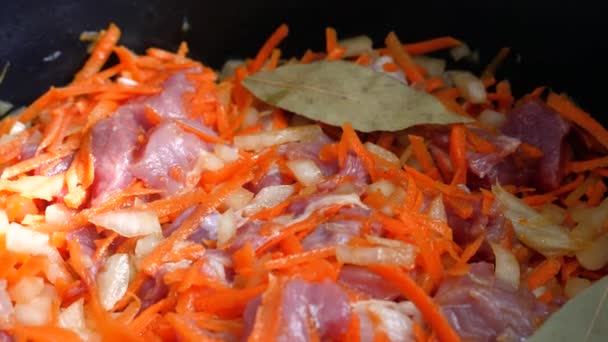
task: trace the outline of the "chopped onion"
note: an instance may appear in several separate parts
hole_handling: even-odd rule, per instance
[[[142,236],[152,234],[161,234],[161,227],[158,218],[155,213],[151,211],[130,209],[120,209],[96,215],[90,218],[89,221],[94,224],[111,230],[116,232],[122,236],[131,237]]]
[[[334,194],[325,196],[321,198],[310,203],[306,208],[303,214],[297,217],[295,221],[300,221],[305,219],[310,216],[314,212],[319,211],[326,207],[335,205],[346,206],[350,205],[359,207],[364,208],[369,208],[363,203],[362,203],[359,196],[353,193],[348,194]]]
[[[392,152],[380,146],[370,142],[365,142],[364,146],[366,150],[380,158],[393,165],[397,166],[401,165],[400,164],[399,158]]]
[[[472,53],[468,45],[463,43],[463,44],[457,46],[452,48],[449,52],[454,61],[458,61],[465,57],[470,56]]]
[[[405,248],[377,247],[357,247],[340,245],[336,249],[336,254],[337,260],[341,263],[366,266],[366,265],[381,264],[395,265],[401,267],[410,268],[414,266],[414,261],[416,257],[416,252],[414,246],[409,246]]]
[[[126,293],[129,285],[130,273],[129,256],[123,253],[119,253],[111,256],[107,259],[103,268],[97,275],[98,292],[101,304],[104,309],[109,311]]]
[[[499,128],[503,125],[506,120],[505,114],[495,111],[488,109],[484,109],[478,117],[478,121],[487,126],[493,128]]]
[[[12,252],[24,254],[37,255],[44,255],[50,247],[49,242],[49,235],[25,228],[19,224],[15,223],[11,223],[6,233],[6,249]]]
[[[592,241],[597,235],[602,233],[605,225],[608,220],[608,198],[602,201],[598,207],[574,209],[571,212],[573,219],[578,222],[577,226],[573,229],[572,234],[575,238],[587,241]]]
[[[274,186],[270,186],[262,188],[255,196],[249,205],[248,205],[242,210],[247,217],[263,209],[275,206],[286,200],[290,196],[295,192],[295,187],[292,185],[278,185]]]
[[[222,169],[224,166],[224,161],[214,154],[206,151],[202,151],[198,161],[197,164],[200,162],[202,169],[212,171],[216,171]]]
[[[45,221],[45,217],[44,215],[34,214],[26,214],[22,220],[21,219],[21,224],[25,226],[29,226],[37,224],[44,223]]]
[[[575,277],[570,277],[572,278],[568,278],[564,287],[564,291],[567,297],[570,299],[574,297],[579,293],[584,290],[591,285],[591,281],[587,279]]]
[[[416,247],[414,246],[398,240],[379,237],[371,235],[367,235],[366,238],[369,242],[379,246],[389,247],[396,248],[406,248],[404,249],[414,248],[416,251]]]
[[[228,209],[220,216],[218,224],[217,243],[219,247],[226,245],[234,235],[237,229],[237,222],[235,213],[232,209]]]
[[[560,225],[552,223],[527,204],[508,192],[498,185],[492,186],[492,191],[495,196],[505,208],[504,214],[512,223],[516,235],[519,240],[527,246],[548,257],[562,255],[572,255],[577,251],[581,249],[584,245],[581,241],[573,238],[568,229]]]
[[[27,325],[42,325],[47,324],[50,320],[53,301],[56,296],[54,288],[50,285],[46,284],[40,294],[27,303],[20,303],[15,305],[14,310],[16,320],[22,324]]]
[[[313,140],[313,138],[322,134],[321,128],[317,125],[309,125],[307,126],[291,127],[279,130],[269,131],[248,135],[236,136],[234,139],[235,146],[248,150],[260,150],[266,147],[292,142]]]
[[[9,132],[10,135],[17,135],[21,133],[27,129],[27,125],[24,124],[18,121],[17,120],[11,128]]]
[[[422,324],[422,316],[419,310],[412,302],[406,301],[398,303],[382,300],[362,300],[352,304],[355,312],[361,317],[366,317],[363,319],[371,320],[370,315],[373,315],[377,323],[376,328],[383,332],[390,341],[415,341],[414,328],[414,321],[418,324]]]
[[[316,184],[321,181],[323,177],[322,173],[320,169],[314,161],[305,159],[300,160],[292,160],[287,162],[286,164],[297,180],[301,183],[306,186],[311,186]]]
[[[17,303],[27,303],[29,302],[41,293],[44,287],[44,281],[41,277],[27,276],[22,278],[15,284],[8,289],[8,292],[11,298]]]
[[[224,204],[229,208],[235,210],[239,210],[246,206],[249,202],[253,199],[254,195],[252,192],[241,187],[235,190],[227,196],[225,200],[224,199]]]
[[[456,87],[460,92],[466,100],[470,101],[471,103],[478,104],[486,102],[487,98],[485,87],[482,81],[470,72],[466,71],[449,71],[448,74],[454,83]]]
[[[242,127],[247,127],[252,126],[256,124],[260,121],[260,119],[263,114],[258,112],[259,111],[252,106],[248,106],[250,107],[247,107],[243,122],[242,123]]]
[[[373,49],[373,42],[369,36],[361,35],[344,39],[338,41],[338,45],[346,49],[343,57],[351,57],[358,56],[365,53],[370,53]]]
[[[232,59],[228,59],[224,64],[221,70],[221,78],[223,79],[234,75],[236,68],[244,64],[244,60]]]
[[[216,144],[214,147],[214,153],[223,161],[227,163],[229,163],[237,160],[240,156],[237,150],[236,149],[223,144]]]
[[[135,248],[135,257],[139,259],[143,258],[151,252],[159,245],[163,238],[160,234],[151,234],[138,239]]]
[[[562,223],[566,217],[567,213],[565,209],[556,205],[552,203],[547,203],[541,208],[540,213],[543,217],[555,224],[562,224]]]
[[[426,70],[429,76],[434,77],[439,77],[443,75],[445,71],[446,67],[446,62],[444,59],[436,58],[421,55],[419,56],[413,56],[414,63],[420,66]]]
[[[5,210],[4,209],[0,209],[0,234],[5,234],[9,227],[9,222],[8,217]]]
[[[7,180],[0,180],[0,190],[5,190],[18,193],[24,197],[32,199],[41,199],[49,201],[59,194],[64,185],[64,173],[52,176],[26,176],[13,181]]]
[[[598,238],[593,240],[589,246],[582,250],[577,252],[576,257],[580,264],[585,268],[589,270],[594,271],[598,270],[602,268],[608,264],[608,232],[602,236]]]
[[[93,337],[93,333],[87,328],[84,307],[84,299],[81,298],[73,303],[65,309],[61,309],[58,315],[57,320],[57,325],[62,328],[70,330],[78,334],[83,341],[90,341]]]
[[[7,281],[4,279],[0,279],[0,329],[6,328],[4,325],[8,323],[10,317],[13,313],[14,310],[12,302],[7,292]]]
[[[68,208],[65,204],[61,203],[56,203],[58,204],[53,204],[46,207],[45,212],[45,221],[50,224],[57,225],[62,225],[68,223],[72,217],[76,214],[76,210]]]
[[[447,223],[447,215],[442,196],[438,195],[430,202],[426,209],[426,214],[430,217],[441,221]]]
[[[124,77],[118,77],[116,80],[117,83],[127,86],[137,86],[139,83],[136,81],[130,78]]]
[[[495,265],[496,263],[495,272],[496,278],[501,280],[517,289],[519,288],[520,278],[520,268],[519,263],[513,253],[503,247],[499,244],[493,243],[489,243],[492,249],[495,256]]]
[[[367,188],[366,192],[370,194],[374,192],[379,191],[386,197],[388,197],[395,191],[396,187],[394,183],[386,179],[383,179],[368,185]]]

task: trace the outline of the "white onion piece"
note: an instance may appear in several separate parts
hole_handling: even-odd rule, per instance
[[[580,264],[585,268],[589,270],[594,271],[598,270],[602,268],[608,264],[608,234],[604,234],[604,235],[600,237],[593,240],[589,246],[582,250],[576,253],[576,257]]]
[[[241,127],[247,127],[252,126],[256,124],[260,121],[260,117],[262,116],[262,113],[259,113],[257,109],[256,110],[253,106],[249,106],[245,114],[243,122]]]
[[[214,154],[206,151],[201,151],[197,165],[200,165],[201,169],[205,170],[214,171],[220,170],[225,166],[224,161]]]
[[[161,233],[161,227],[158,218],[154,212],[145,210],[123,209],[116,210],[96,215],[90,218],[89,221],[94,224],[116,232],[122,236],[129,237],[134,237]]]
[[[277,205],[284,201],[289,197],[295,192],[295,187],[292,185],[278,185],[274,186],[270,186],[262,188],[255,196],[249,205],[242,209],[245,216],[249,216],[263,209],[272,207]]]
[[[592,241],[599,234],[601,234],[605,225],[608,220],[608,198],[602,201],[598,207],[575,209],[572,212],[573,219],[578,222],[577,226],[572,231],[572,235],[578,239],[588,241]]]
[[[292,160],[287,162],[286,164],[297,180],[301,183],[306,186],[311,186],[316,184],[322,180],[323,176],[321,171],[314,161],[305,159],[302,160]]]
[[[107,259],[103,268],[97,275],[98,295],[103,308],[106,310],[111,310],[116,303],[126,294],[129,284],[130,274],[129,255],[122,253],[111,255],[108,259]]]
[[[224,205],[234,210],[239,210],[246,206],[249,202],[253,199],[254,195],[252,192],[241,187],[235,190],[227,196],[224,201]]]
[[[20,224],[15,223],[11,223],[6,233],[6,247],[9,251],[22,254],[45,255],[49,247],[49,236],[46,234],[22,227]]]
[[[323,133],[321,129],[318,125],[309,125],[307,126],[291,127],[279,130],[270,131],[257,133],[249,135],[237,136],[234,139],[235,146],[248,150],[259,150],[271,146],[278,145],[290,142],[304,141],[308,141]]]
[[[384,179],[378,181],[368,185],[367,188],[366,192],[369,194],[379,191],[386,197],[388,197],[395,191],[396,187],[394,183],[388,180]]]
[[[416,247],[410,244],[398,240],[380,237],[371,235],[367,235],[366,240],[376,245],[380,246],[396,248],[402,248],[407,249],[414,248],[416,251]]]
[[[47,324],[51,318],[51,312],[53,301],[56,298],[54,289],[52,286],[47,284],[38,296],[27,303],[16,304],[14,308],[15,317],[18,322],[25,325],[35,325],[35,326]]]
[[[96,336],[87,328],[84,307],[84,299],[81,298],[66,308],[60,311],[57,318],[57,325],[62,328],[70,330],[79,335],[80,338],[84,341],[94,341]]]
[[[454,61],[458,61],[465,57],[470,56],[472,53],[468,45],[463,43],[463,44],[457,46],[452,48],[449,52]]]
[[[163,239],[162,235],[158,234],[151,234],[138,239],[134,251],[135,252],[134,257],[134,263],[137,268],[140,269],[141,263],[145,257],[149,254],[160,244]]]
[[[44,280],[39,277],[28,276],[22,278],[15,284],[8,289],[8,292],[11,298],[17,303],[25,303],[29,302],[41,293],[44,287]]]
[[[4,209],[0,209],[0,234],[6,233],[9,227],[9,221],[5,210]]]
[[[31,226],[37,224],[44,223],[45,221],[45,217],[44,215],[34,214],[26,214],[22,220],[21,219],[21,224],[25,226]]]
[[[348,194],[334,194],[325,196],[317,200],[311,202],[306,208],[304,212],[295,219],[292,223],[298,222],[303,220],[309,217],[313,213],[321,210],[326,207],[335,205],[348,206],[357,206],[363,208],[369,208],[363,203],[362,203],[359,196],[353,193]]]
[[[504,215],[511,220],[515,234],[520,241],[529,247],[548,257],[563,255],[572,255],[577,251],[581,249],[584,245],[581,241],[573,238],[568,229],[560,225],[555,224],[545,218],[539,213],[527,204],[508,192],[498,185],[492,186],[492,191],[495,196],[505,208]]]
[[[416,254],[415,248],[412,245],[407,248],[373,247],[361,247],[345,246],[343,245],[336,248],[336,258],[340,263],[358,265],[363,266],[377,264],[383,264],[394,265],[407,268],[413,267]]]
[[[45,221],[50,224],[57,225],[62,225],[68,223],[72,217],[76,214],[76,210],[68,208],[65,204],[61,203],[58,203],[47,206],[45,210]]]
[[[562,223],[566,217],[567,213],[565,209],[556,205],[552,203],[547,203],[541,208],[540,213],[543,217],[555,224],[562,224]]]
[[[234,235],[237,229],[237,219],[235,214],[232,209],[228,209],[220,216],[218,224],[217,243],[219,247],[226,245]]]
[[[9,132],[10,135],[17,135],[21,133],[26,130],[28,126],[24,124],[19,121],[16,121],[11,128]]]
[[[441,221],[447,223],[447,215],[443,201],[442,196],[438,195],[430,202],[426,209],[426,214],[430,217]]]
[[[466,71],[449,71],[448,74],[454,83],[456,87],[460,92],[464,98],[474,104],[478,104],[486,102],[487,98],[487,94],[483,82],[477,77],[470,72]]]
[[[416,64],[420,66],[426,70],[429,76],[434,77],[438,77],[442,75],[445,71],[446,66],[446,62],[444,59],[436,58],[421,55],[419,56],[413,56],[412,58]]]
[[[570,277],[566,282],[564,289],[566,296],[570,299],[574,297],[579,293],[584,290],[591,285],[591,281],[587,279],[575,277]]]
[[[12,302],[7,292],[7,281],[4,279],[0,279],[0,328],[4,330],[6,324],[9,323],[9,320],[14,310]]]
[[[343,57],[351,57],[358,56],[365,53],[370,53],[373,49],[373,43],[370,37],[363,35],[359,35],[361,36],[357,36],[344,39],[338,41],[338,45],[346,49]]]
[[[229,163],[237,160],[240,156],[237,150],[236,149],[223,144],[216,144],[214,147],[214,153],[222,160],[227,163]]]
[[[391,164],[399,167],[400,163],[399,158],[392,152],[380,146],[370,142],[367,142],[363,144],[367,151],[373,154]]]
[[[422,324],[422,315],[414,304],[408,301],[397,303],[391,301],[379,300],[365,300],[359,301],[352,304],[354,311],[361,316],[365,316],[374,315],[378,320],[377,328],[385,334],[391,342],[404,342],[415,341],[413,329],[414,322]]]
[[[59,194],[63,187],[64,183],[65,173],[52,176],[26,176],[13,181],[7,180],[0,180],[0,190],[5,190],[18,193],[24,197],[32,199],[41,199],[49,201]]]
[[[230,59],[226,61],[222,67],[221,72],[221,78],[223,79],[234,75],[236,68],[244,64],[244,60],[234,59]]]
[[[516,289],[519,288],[520,280],[520,268],[519,263],[513,254],[513,253],[501,246],[500,244],[490,243],[492,249],[495,256],[495,275],[497,279],[499,279],[512,286]]]
[[[505,114],[495,111],[488,109],[484,109],[478,117],[478,121],[485,125],[489,127],[495,128],[499,128],[503,125],[506,120]]]

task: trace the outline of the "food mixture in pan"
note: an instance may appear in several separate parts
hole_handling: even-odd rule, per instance
[[[120,29],[113,24],[91,37],[90,57],[69,84],[51,88],[30,105],[14,111],[0,122],[0,339],[4,341],[486,341],[546,341],[551,332],[562,331],[574,340],[599,338],[607,319],[608,205],[605,180],[608,175],[608,131],[566,95],[542,86],[514,99],[508,80],[497,79],[496,71],[509,52],[503,49],[479,76],[464,70],[446,70],[446,60],[435,56],[443,52],[450,59],[475,58],[465,44],[449,36],[405,45],[391,32],[380,46],[364,36],[339,41],[333,28],[326,29],[326,50],[308,51],[300,58],[285,58],[278,47],[289,31],[282,24],[252,58],[227,63],[221,72],[189,58],[185,42],[174,52],[151,47],[140,55],[119,44]],[[118,63],[106,63],[114,55]]]

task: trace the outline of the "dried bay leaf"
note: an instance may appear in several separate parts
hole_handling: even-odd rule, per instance
[[[553,342],[570,341],[585,342],[608,341],[608,276],[597,281],[591,286],[581,292],[570,300],[559,310],[550,316],[548,320],[539,328],[533,336],[528,339],[528,342]]]
[[[438,99],[431,95],[422,91],[416,90],[385,74],[353,63],[341,61],[324,61],[308,64],[285,65],[274,70],[256,73],[243,80],[243,85],[262,101],[311,119],[335,126],[340,126],[349,121],[355,130],[364,132],[381,131],[398,131],[412,126],[424,124],[447,124],[472,121],[471,119],[448,111]]]

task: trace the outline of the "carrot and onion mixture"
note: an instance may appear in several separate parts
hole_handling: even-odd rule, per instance
[[[339,41],[335,29],[326,29],[326,51],[307,51],[302,58],[283,59],[279,45],[288,35],[287,25],[280,25],[253,58],[232,64],[220,74],[189,57],[186,42],[175,52],[150,47],[142,56],[119,44],[121,31],[113,24],[97,36],[89,58],[70,84],[49,90],[25,108],[0,121],[0,333],[20,341],[195,341],[246,340],[441,341],[482,340],[529,336],[551,312],[608,272],[608,202],[605,198],[608,169],[608,131],[566,96],[539,88],[516,100],[507,81],[497,80],[496,70],[509,52],[503,49],[480,78],[463,70],[445,71],[445,61],[426,55],[464,46],[451,36],[405,45],[393,31],[386,38],[384,48],[373,48],[368,37]],[[453,112],[475,119],[465,124],[414,127],[394,132],[360,133],[346,121],[340,128],[311,120],[265,103],[253,96],[240,82],[251,74],[290,63],[312,63],[325,60],[345,60],[394,76],[406,84],[432,94]],[[485,319],[482,303],[495,301],[495,315],[512,309],[523,314]],[[112,54],[119,60],[116,65],[106,65]],[[472,304],[473,293],[483,300]],[[477,318],[474,328],[466,316]]]

